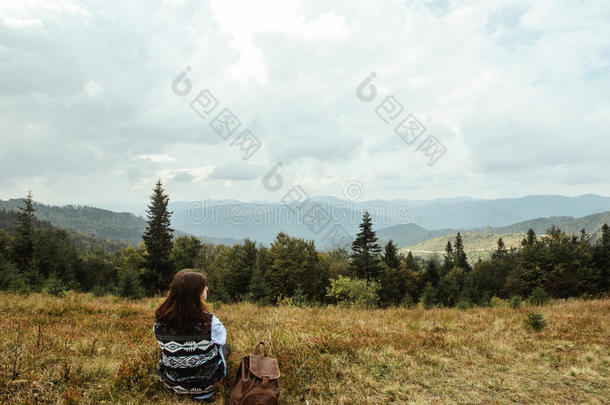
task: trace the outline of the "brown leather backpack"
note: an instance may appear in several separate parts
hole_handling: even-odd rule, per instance
[[[255,346],[253,353],[242,358],[238,371],[238,380],[231,392],[229,405],[277,405],[279,401],[280,390],[279,385],[280,370],[277,360],[268,356],[268,349],[262,341]],[[264,355],[259,355],[259,346],[264,347]]]

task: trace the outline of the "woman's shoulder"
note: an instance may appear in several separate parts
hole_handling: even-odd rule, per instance
[[[213,323],[214,315],[211,313],[204,312],[202,318],[192,323],[190,323],[186,329],[179,330],[175,325],[171,325],[167,323],[157,319],[155,319],[153,326],[153,330],[158,333],[164,334],[179,335],[186,334],[188,335],[202,333],[209,333]]]
[[[204,312],[203,315],[202,319],[201,319],[197,321],[192,324],[192,329],[194,332],[201,333],[209,333],[211,329],[213,321],[213,314]]]
[[[203,314],[203,318],[200,322],[200,323],[205,324],[211,324],[213,320],[215,317],[213,313],[209,312],[204,312]]]
[[[211,316],[211,320],[212,324],[220,324],[222,323],[218,317],[215,314],[211,313],[210,312]]]

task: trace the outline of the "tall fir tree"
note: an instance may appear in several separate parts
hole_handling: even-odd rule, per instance
[[[150,195],[151,202],[147,210],[147,226],[144,234],[142,238],[146,247],[145,264],[145,270],[142,275],[143,279],[143,284],[148,294],[154,294],[163,291],[168,288],[175,271],[173,263],[170,257],[172,249],[173,230],[170,226],[170,219],[172,212],[168,211],[169,196],[165,192],[162,185],[161,180],[158,180],[152,194]]]
[[[532,246],[535,244],[536,240],[536,235],[534,230],[530,228],[531,229],[528,229],[526,238],[524,238],[521,244],[525,247],[526,246]]]
[[[507,255],[508,251],[506,248],[502,238],[500,237],[497,242],[497,247],[495,252],[493,252],[492,257],[494,259],[501,259]]]
[[[390,238],[384,248],[384,253],[382,258],[383,264],[381,272],[381,288],[379,292],[380,298],[382,305],[397,304],[401,302],[406,292],[407,284],[407,270],[401,262],[401,258],[398,254],[398,249]]]
[[[589,243],[590,237],[591,236],[587,233],[585,228],[582,228],[580,232],[580,237],[579,242],[584,245]]]
[[[193,236],[181,236],[174,239],[172,249],[171,256],[175,269],[179,270],[187,268],[191,269],[196,267],[196,261],[202,248],[202,244],[200,240]]]
[[[378,244],[376,235],[372,228],[372,223],[370,215],[367,210],[363,216],[362,222],[360,225],[360,231],[357,235],[356,239],[352,242],[352,252],[350,256],[350,263],[356,275],[361,278],[365,278],[371,280],[379,278],[380,266],[381,261],[380,258],[381,248]]]
[[[420,302],[424,305],[424,308],[429,309],[438,304],[438,294],[437,290],[431,283],[427,283],[424,289],[420,298]]]
[[[250,297],[252,301],[262,303],[268,303],[269,299],[269,289],[265,277],[261,268],[257,266],[254,270],[251,278],[249,287]]]
[[[455,259],[454,258],[455,254],[452,246],[451,241],[447,241],[447,243],[445,249],[444,260],[442,270],[442,275],[444,275],[448,273],[454,266]]]
[[[606,252],[610,254],[610,228],[607,223],[604,223],[604,224],[601,229],[601,236],[600,243],[602,247]]]
[[[403,303],[408,303],[410,299],[412,301],[418,299],[421,292],[420,284],[421,282],[421,270],[419,264],[410,250],[404,260],[404,269],[406,277],[406,293],[403,299]]]
[[[437,264],[437,260],[431,259],[427,261],[424,271],[422,275],[421,282],[423,287],[424,286],[429,283],[434,287],[438,285],[441,275],[439,274],[439,270]]]
[[[456,236],[455,244],[454,261],[454,265],[463,269],[467,272],[472,269],[469,263],[464,249],[463,240],[459,231]]]
[[[145,294],[144,288],[142,287],[141,282],[139,278],[139,274],[137,270],[133,268],[127,268],[120,273],[118,283],[115,292],[120,296],[125,298],[136,299],[142,298]]]
[[[34,215],[35,209],[33,205],[33,198],[31,190],[23,201],[26,206],[20,207],[16,219],[16,226],[13,244],[13,257],[18,267],[21,272],[29,272],[33,271],[34,241]]]
[[[248,295],[250,283],[257,261],[257,254],[256,243],[246,238],[243,244],[237,244],[232,247],[224,282],[230,299],[235,301],[244,299]]]
[[[384,250],[383,261],[388,267],[396,269],[400,267],[401,262],[398,254],[398,250],[396,246],[391,239],[390,239],[385,246]]]
[[[407,278],[408,274],[405,267],[399,263],[397,267],[390,267],[384,261],[381,265],[380,284],[380,288],[379,293],[380,301],[383,306],[390,305],[398,305],[403,299],[407,290]]]
[[[596,248],[596,262],[597,266],[600,270],[600,275],[599,292],[607,292],[610,287],[610,228],[606,222],[601,229],[601,237]]]
[[[418,262],[415,259],[411,251],[409,251],[406,257],[405,262],[405,267],[409,270],[418,272],[420,270]]]

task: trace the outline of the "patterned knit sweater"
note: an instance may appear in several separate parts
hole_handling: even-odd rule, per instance
[[[206,312],[204,321],[194,325],[185,333],[181,333],[165,324],[157,321],[153,324],[155,335],[162,353],[157,368],[157,375],[166,387],[180,394],[203,394],[211,392],[215,389],[214,383],[221,380],[226,374],[225,365],[221,345],[214,343],[211,339],[212,314]]]

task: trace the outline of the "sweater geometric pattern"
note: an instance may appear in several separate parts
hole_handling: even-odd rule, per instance
[[[205,340],[201,340],[200,342],[188,341],[182,344],[177,342],[171,341],[167,343],[163,343],[162,341],[158,341],[159,346],[161,350],[173,353],[183,350],[189,352],[197,350],[195,349],[207,350],[209,346],[213,344],[212,342]]]
[[[204,394],[216,390],[215,383],[223,378],[226,372],[219,345],[211,341],[211,332],[212,314],[206,312],[204,320],[193,325],[185,332],[180,333],[174,328],[157,320],[154,324],[154,332],[161,351],[161,355],[157,367],[157,374],[159,379],[168,388],[179,394]]]
[[[177,368],[192,368],[197,367],[203,364],[218,355],[218,350],[217,345],[213,345],[215,346],[205,354],[198,355],[182,356],[170,356],[162,355],[161,360],[162,364],[168,367]]]

